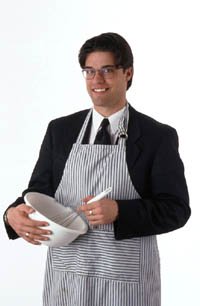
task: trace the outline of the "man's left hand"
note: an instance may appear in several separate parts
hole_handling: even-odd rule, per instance
[[[78,212],[83,212],[91,225],[99,225],[113,223],[116,219],[118,215],[118,205],[116,201],[114,200],[105,198],[94,202],[90,204],[86,204],[92,197],[90,196],[83,199],[84,204],[78,208]]]

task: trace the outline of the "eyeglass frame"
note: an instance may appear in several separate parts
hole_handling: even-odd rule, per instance
[[[85,79],[88,80],[92,80],[95,76],[98,71],[102,77],[106,79],[112,79],[113,77],[113,75],[109,77],[106,74],[104,70],[111,68],[113,69],[112,73],[113,73],[116,71],[114,70],[123,69],[123,66],[119,65],[106,65],[99,69],[97,69],[90,67],[86,67],[82,69],[82,73]],[[84,73],[86,72],[89,71],[93,72],[93,75],[92,76],[88,78]]]

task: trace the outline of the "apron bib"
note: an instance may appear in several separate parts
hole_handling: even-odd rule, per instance
[[[89,228],[87,233],[79,237],[69,245],[64,247],[55,247],[49,248],[48,252],[45,278],[44,297],[44,306],[160,306],[160,280],[159,255],[155,236],[142,237],[120,240],[115,240],[114,236],[113,223]],[[140,197],[130,178],[126,162],[126,138],[120,137],[117,145],[101,145],[81,144],[92,110],[88,114],[83,125],[76,142],[73,146],[67,160],[61,181],[55,194],[55,199],[65,206],[69,206],[75,209],[82,204],[81,199],[89,195],[96,195],[108,187],[112,186],[112,191],[107,197],[113,199],[136,199]],[[128,106],[119,124],[118,135],[126,135],[128,123]]]

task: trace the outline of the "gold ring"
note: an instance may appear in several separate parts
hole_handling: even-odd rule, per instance
[[[29,237],[30,234],[27,232],[25,234],[26,237]]]
[[[89,212],[90,217],[92,214],[93,216],[93,211],[91,209]]]

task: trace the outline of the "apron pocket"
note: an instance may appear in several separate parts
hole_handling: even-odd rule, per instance
[[[140,274],[140,260],[141,238],[136,238],[120,240],[115,240],[113,232],[108,232],[102,231],[92,230],[83,235],[66,247],[55,248],[51,248],[53,265],[53,269],[65,272],[71,272],[86,276],[99,277],[113,280],[129,282],[139,282]]]

